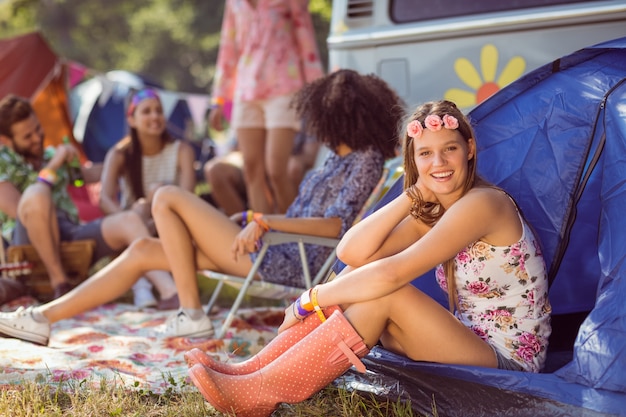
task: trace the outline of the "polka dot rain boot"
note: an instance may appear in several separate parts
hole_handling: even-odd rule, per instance
[[[227,375],[216,372],[198,363],[188,370],[191,379],[207,401],[222,413],[229,413],[242,417],[269,417],[281,402],[294,403],[303,401],[326,386],[349,369],[353,363],[360,372],[365,372],[365,367],[359,358],[365,356],[369,351],[362,339],[340,311],[335,311],[331,317],[269,364],[257,371],[247,375]]]
[[[280,333],[265,346],[262,351],[248,360],[236,363],[227,363],[218,361],[198,348],[187,351],[184,356],[189,368],[198,363],[217,372],[230,375],[242,375],[254,372],[264,367],[275,359],[319,326],[322,323],[316,314],[311,314],[302,321]],[[331,306],[323,309],[325,316],[330,317],[335,310],[341,311],[340,306]]]

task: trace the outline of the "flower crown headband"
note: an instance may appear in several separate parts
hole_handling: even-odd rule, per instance
[[[434,114],[430,114],[424,119],[423,126],[420,121],[416,120],[411,121],[407,126],[407,133],[411,138],[416,139],[420,138],[424,128],[434,132],[445,128],[453,131],[459,127],[459,123],[457,118],[448,114],[447,114],[442,117]]]

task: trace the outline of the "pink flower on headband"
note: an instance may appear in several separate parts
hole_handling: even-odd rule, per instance
[[[431,131],[440,131],[443,126],[443,122],[441,118],[437,115],[431,114],[426,117],[424,121],[424,126],[430,130]]]
[[[435,114],[431,114],[426,117],[423,124],[418,120],[411,121],[407,126],[407,134],[414,139],[420,138],[424,128],[434,132],[438,131],[444,128],[451,130],[455,130],[459,127],[459,123],[456,117],[446,114],[442,118]]]
[[[457,118],[453,116],[447,114],[443,116],[443,123],[445,128],[453,130],[458,128],[459,124]]]
[[[421,123],[417,120],[412,120],[407,126],[407,133],[411,138],[415,139],[420,138],[423,130]]]

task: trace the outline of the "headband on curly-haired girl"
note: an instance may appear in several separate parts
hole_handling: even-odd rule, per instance
[[[411,138],[416,139],[421,137],[424,128],[434,132],[442,129],[443,128],[451,130],[458,129],[459,123],[457,118],[448,114],[447,114],[442,117],[434,114],[430,114],[424,120],[423,124],[418,120],[411,121],[407,126],[407,133]]]

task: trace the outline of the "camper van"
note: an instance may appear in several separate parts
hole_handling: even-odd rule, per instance
[[[456,102],[461,108],[469,110],[506,85],[528,72],[555,59],[594,44],[626,36],[626,0],[520,0],[514,1],[492,0],[333,0],[331,27],[328,39],[329,69],[349,68],[365,73],[374,73],[386,80],[411,107],[424,101],[444,98]]]

